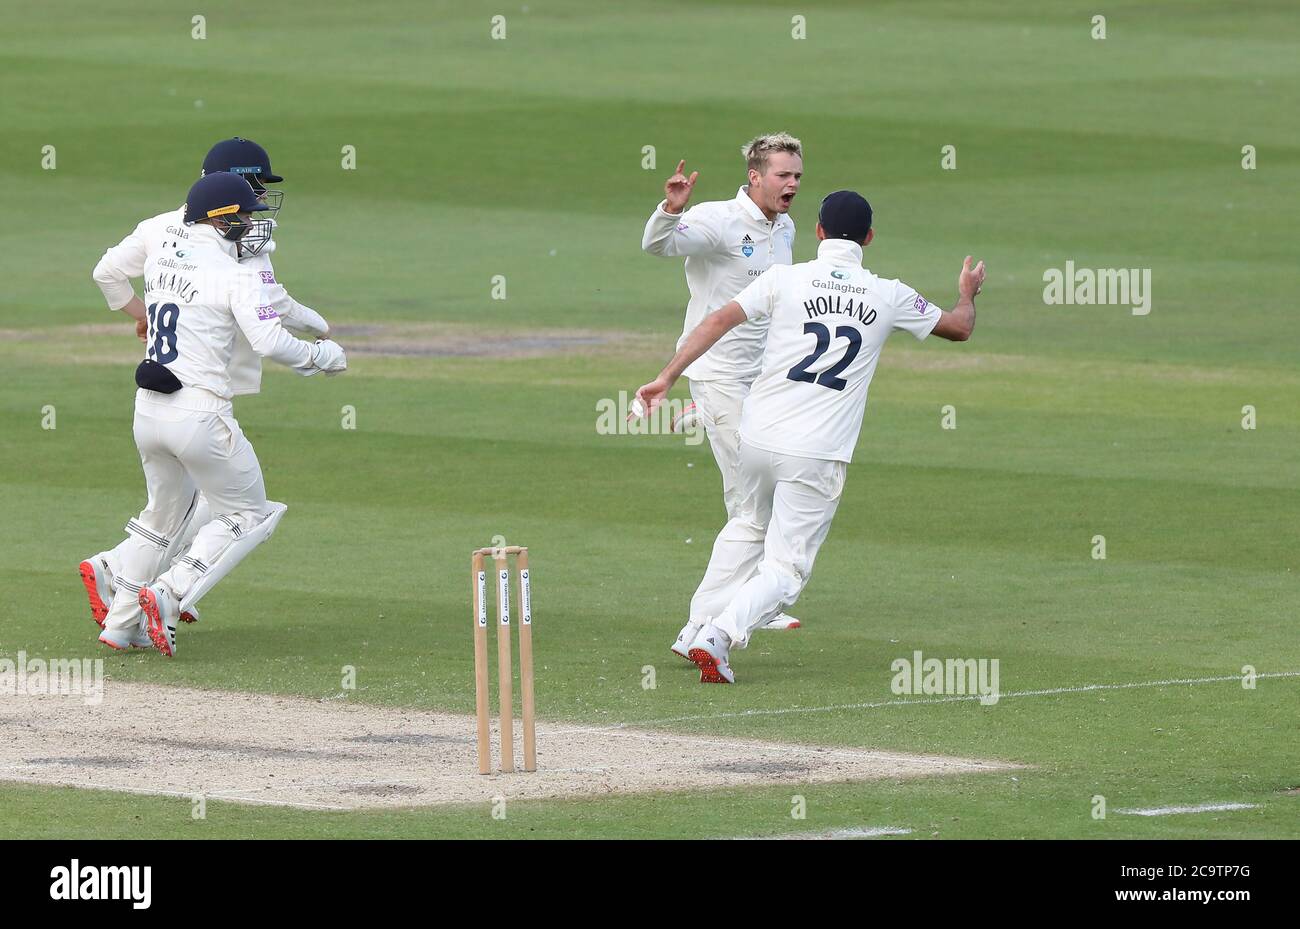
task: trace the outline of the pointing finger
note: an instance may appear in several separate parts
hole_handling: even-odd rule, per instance
[[[675,173],[680,175],[684,171],[685,161],[683,158],[678,164]]]

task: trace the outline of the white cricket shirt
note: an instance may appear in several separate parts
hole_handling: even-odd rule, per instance
[[[770,223],[748,194],[748,186],[743,186],[733,200],[702,202],[677,215],[665,212],[663,200],[645,225],[642,247],[647,252],[665,257],[685,256],[685,274],[690,295],[679,349],[691,331],[710,313],[722,307],[774,265],[790,265],[795,231],[793,221],[784,213]],[[767,322],[756,320],[736,326],[683,372],[691,380],[752,380],[760,370]]]
[[[189,240],[196,226],[184,225],[184,206],[141,221],[119,244],[108,249],[94,270],[93,277],[103,293],[110,309],[118,310],[127,305],[136,294],[130,280],[142,276],[147,259],[167,246],[176,247],[177,243]],[[244,258],[240,263],[243,267],[256,271],[266,286],[266,299],[286,326],[315,337],[324,337],[329,325],[316,311],[294,300],[276,280],[270,256],[276,245],[273,238],[258,254]],[[260,357],[240,334],[231,361],[231,384],[236,395],[257,393],[260,389],[261,366]]]
[[[803,457],[850,462],[862,424],[869,387],[883,345],[892,331],[902,329],[923,340],[939,321],[941,311],[901,281],[882,279],[863,267],[861,246],[844,240],[829,239],[820,242],[817,259],[788,267],[775,267],[735,297],[750,320],[767,323],[767,341],[761,371],[743,404],[740,428],[741,441],[760,449]]]
[[[236,260],[235,243],[225,240],[213,227],[201,224],[185,227],[189,237],[165,244],[146,259],[143,270],[148,325],[146,357],[166,366],[185,387],[199,387],[227,400],[234,396],[230,366],[240,336],[256,353],[309,374],[312,355],[311,343],[295,338],[283,326],[270,300],[271,292],[260,272]]]

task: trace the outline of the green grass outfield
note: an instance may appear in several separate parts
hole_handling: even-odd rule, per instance
[[[99,656],[74,565],[115,541],[144,496],[130,431],[134,337],[89,281],[97,257],[142,218],[179,204],[210,142],[237,133],[265,143],[288,183],[275,260],[279,279],[338,326],[452,324],[492,345],[542,330],[604,330],[617,347],[530,357],[354,356],[346,377],[304,381],[275,369],[235,410],[264,465],[270,496],[291,506],[274,540],[212,594],[174,662],[153,654],[103,656],[113,678],[322,697],[337,694],[341,665],[358,667],[356,702],[472,712],[467,553],[499,533],[534,550],[539,712],[549,721],[656,723],[685,732],[1005,759],[1030,766],[1018,773],[513,804],[504,823],[483,806],[337,814],[210,802],[205,821],[192,821],[188,801],[0,783],[0,836],[728,837],[892,825],[920,837],[1300,837],[1299,677],[1013,696],[1072,687],[1299,671],[1300,353],[1293,331],[1294,226],[1300,175],[1295,19],[1289,3],[1107,3],[1107,39],[1089,37],[1096,4],[1058,3],[686,4],[226,4],[195,42],[187,12],[159,2],[93,9],[60,0],[6,14],[0,41],[0,169],[10,221],[0,231],[8,285],[0,296],[0,655]],[[799,135],[807,147],[795,259],[813,256],[816,203],[836,187],[861,188],[877,211],[868,265],[950,306],[961,257],[974,252],[991,266],[974,341],[961,346],[896,337],[886,349],[840,510],[790,634],[764,633],[735,659],[738,686],[706,688],[668,651],[724,514],[709,450],[666,437],[597,435],[596,403],[650,379],[670,354],[686,298],[680,264],[640,253],[640,230],[678,156],[702,172],[695,199],[729,198],[743,179],[737,147],[754,133],[780,127]],[[928,656],[999,658],[1003,701],[864,708],[891,699],[889,663],[918,649]],[[1042,273],[1065,264],[1152,269],[1154,309],[1043,305]],[[1097,793],[1114,809],[1219,802],[1256,803],[1250,810],[1152,818],[1090,814]],[[492,275],[507,275],[508,300],[489,300]],[[488,38],[492,14],[507,15],[507,40]],[[940,147],[956,145],[958,170],[940,171]],[[807,40],[790,39],[792,13],[807,15]],[[341,146],[356,145],[357,170],[340,170]],[[42,145],[56,146],[57,170],[41,171]],[[1258,170],[1242,170],[1242,145],[1257,147]],[[790,819],[793,794],[807,798],[807,820]],[[939,427],[944,404],[956,406],[958,429]],[[344,404],[356,407],[357,430],[339,428]],[[658,167],[641,169],[643,145],[657,146]],[[1241,428],[1243,406],[1257,409],[1258,429]],[[657,689],[641,688],[645,664],[657,667]],[[44,405],[56,407],[57,429],[41,429]],[[1107,559],[1090,557],[1096,534],[1106,536]],[[120,321],[119,336],[83,327]]]

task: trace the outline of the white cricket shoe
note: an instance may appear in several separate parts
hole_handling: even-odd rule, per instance
[[[139,649],[150,649],[154,647],[150,638],[144,630],[143,620],[132,629],[126,630],[103,630],[98,639],[100,643],[116,650]]]
[[[769,630],[785,630],[801,628],[801,622],[796,618],[784,613],[781,613],[758,628]]]
[[[701,672],[700,683],[734,683],[735,677],[729,665],[729,652],[730,640],[726,633],[711,624],[703,627],[688,651],[688,658],[698,666]]]
[[[154,647],[167,657],[174,657],[176,650],[176,630],[179,617],[178,601],[164,584],[154,584],[143,587],[139,596],[139,604],[144,614],[147,634]]]
[[[94,622],[102,629],[105,618],[112,606],[113,594],[111,573],[100,553],[81,562],[79,566],[79,573],[87,594]]]
[[[673,653],[689,661],[689,648],[704,625],[688,621],[679,633],[674,643],[670,648]]]

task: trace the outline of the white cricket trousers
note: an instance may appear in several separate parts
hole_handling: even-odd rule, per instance
[[[740,442],[738,472],[741,500],[738,514],[729,520],[715,541],[709,565],[691,603],[691,622],[711,623],[726,632],[735,648],[746,647],[751,631],[764,623],[780,608],[792,606],[809,579],[818,550],[826,538],[842,493],[847,467],[844,462],[807,458],[760,450]]]
[[[127,524],[128,539],[114,550],[119,562],[115,579],[118,590],[105,623],[106,628],[131,629],[139,621],[138,594],[141,586],[157,581],[167,585],[180,601],[201,574],[217,561],[236,536],[259,523],[268,511],[264,482],[257,456],[234,418],[230,402],[199,388],[185,388],[169,395],[141,389],[137,393],[133,432],[145,475],[148,498],[147,507]],[[162,562],[197,505],[196,488],[207,499],[211,517],[194,534],[188,552],[168,565]]]
[[[722,476],[724,504],[729,519],[738,514],[742,496],[739,473],[739,429],[742,405],[752,386],[752,379],[746,380],[729,380],[689,381],[690,393],[704,426],[712,452]]]

